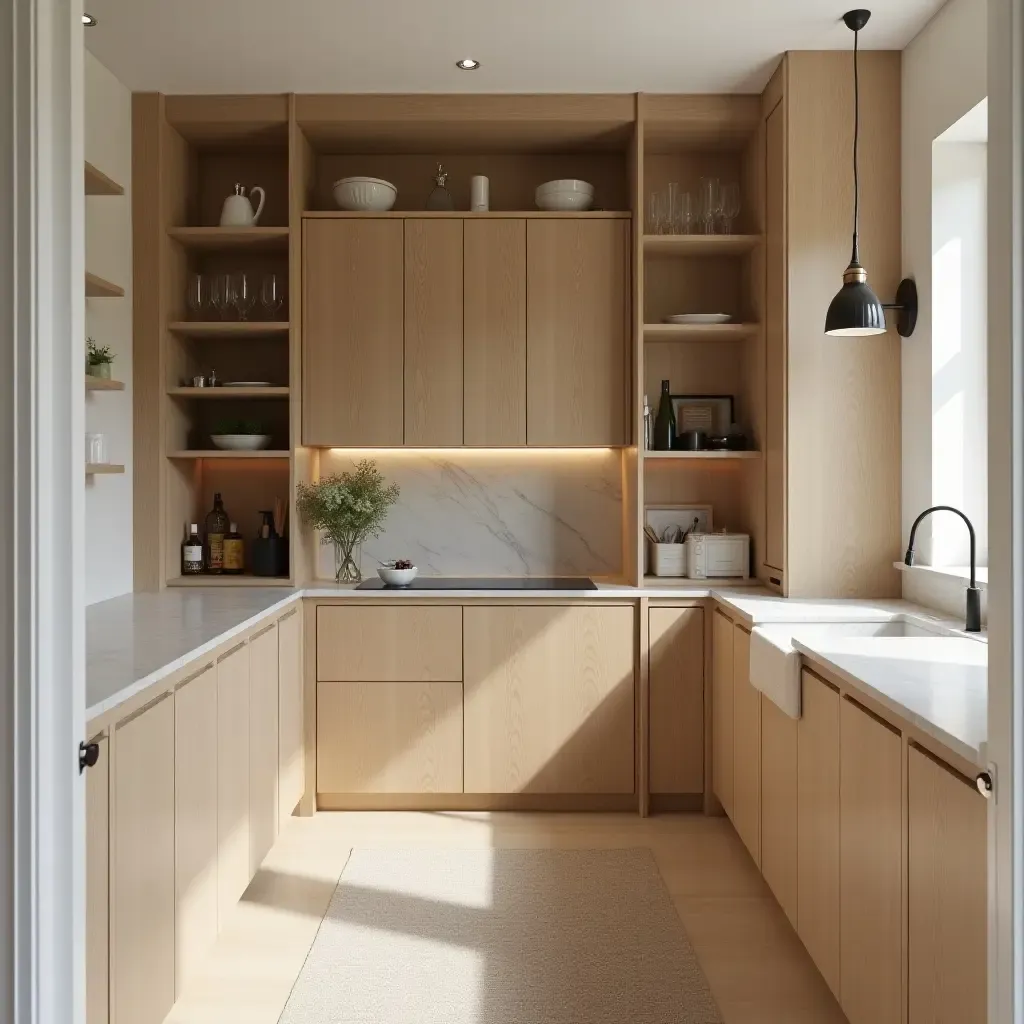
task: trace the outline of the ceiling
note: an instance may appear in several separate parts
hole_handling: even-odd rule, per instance
[[[85,32],[88,49],[131,89],[171,93],[262,92],[753,92],[762,90],[781,53],[788,49],[834,49],[851,47],[851,34],[839,20],[850,0],[289,0],[85,0],[85,7],[99,22]],[[866,49],[903,49],[945,0],[885,0],[861,36]],[[455,69],[455,60],[472,56],[483,65],[472,73]]]

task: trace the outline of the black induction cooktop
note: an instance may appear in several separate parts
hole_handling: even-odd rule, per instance
[[[356,589],[362,591],[417,590],[491,590],[514,591],[559,590],[597,590],[596,584],[589,578],[556,577],[500,578],[472,578],[420,576],[406,587],[387,586],[380,578],[363,580]]]

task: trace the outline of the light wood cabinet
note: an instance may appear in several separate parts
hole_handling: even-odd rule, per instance
[[[733,630],[733,799],[732,822],[756,864],[761,865],[760,844],[761,787],[761,694],[751,686],[749,679],[749,654],[750,632],[736,623]]]
[[[109,741],[103,737],[96,741],[99,748],[99,760],[86,772],[86,915],[87,929],[86,958],[86,1024],[107,1024],[110,1018],[109,991],[109,894],[110,853],[109,844],[109,788],[110,780]]]
[[[404,221],[393,219],[358,218],[349,220],[308,220],[303,222],[303,440],[306,445],[337,446],[399,446],[403,444],[404,308]]]
[[[404,280],[404,403],[405,413],[404,444],[414,446],[461,446],[463,440],[463,220],[407,219],[405,223]]]
[[[733,697],[733,623],[717,607],[713,612],[712,641],[713,646],[712,683],[712,750],[713,792],[730,818],[733,814],[734,770],[733,740],[734,736]]]
[[[697,794],[703,792],[704,780],[704,611],[700,608],[650,608],[649,613],[649,662],[650,712],[649,771],[651,792],[657,794]]]
[[[798,761],[797,766],[797,861],[798,865],[797,932],[834,995],[840,996],[840,697],[836,689],[804,669],[802,673],[802,715],[797,728]]]
[[[798,721],[788,716],[766,697],[761,697],[761,754],[760,853],[762,874],[793,926],[798,925]]]
[[[114,1024],[162,1024],[175,1000],[174,918],[175,914],[175,859],[174,698],[169,694],[135,716],[117,726],[114,734],[115,758],[112,766],[111,899],[111,1011]]]
[[[249,843],[250,847],[249,876],[253,877],[276,840],[278,821],[279,708],[279,667],[278,626],[274,624],[252,637],[249,643],[250,682],[249,753]]]
[[[305,761],[302,635],[302,610],[298,608],[281,617],[278,623],[279,689],[279,807],[280,826],[292,814],[303,795],[305,787]]]
[[[249,648],[243,644],[225,655],[217,664],[217,693],[218,753],[217,776],[218,824],[218,919],[221,925],[244,892],[250,880],[250,821],[249,788],[250,773],[249,752],[250,709]]]
[[[178,995],[203,966],[218,933],[218,745],[217,670],[213,664],[174,691],[174,764],[175,786],[174,840],[175,862],[175,926],[174,930],[176,989]]]
[[[629,794],[635,792],[634,715],[635,612],[633,606],[472,606],[464,608],[465,712],[465,789],[467,793]]]
[[[908,800],[909,1024],[954,1024],[987,1020],[987,804],[970,781],[923,751],[911,746],[908,757]]]
[[[902,738],[894,729],[846,697],[840,704],[840,896],[841,1005],[851,1024],[901,1024],[903,1005],[902,916],[902,831],[903,827]]]
[[[317,684],[317,792],[331,794],[400,793],[461,793],[463,789],[463,737],[462,684],[457,682],[334,682]]]
[[[548,446],[622,445],[628,442],[626,428],[627,350],[627,327],[631,306],[629,294],[628,220],[538,219],[527,223],[527,437],[529,445]]]
[[[526,223],[523,219],[464,220],[464,444],[480,446],[525,446],[526,442]]]

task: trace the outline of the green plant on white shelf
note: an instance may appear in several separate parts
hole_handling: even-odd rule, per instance
[[[114,358],[113,354],[108,346],[100,346],[91,336],[87,338],[87,372],[92,376],[107,379],[111,378],[111,368]]]

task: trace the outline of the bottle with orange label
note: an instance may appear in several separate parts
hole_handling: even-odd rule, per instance
[[[223,543],[223,573],[228,574],[242,574],[245,568],[244,541],[235,522],[231,522],[229,532],[225,535]]]
[[[206,542],[206,572],[213,574],[221,574],[224,570],[224,539],[228,531],[229,519],[225,510],[221,494],[217,492],[214,496],[214,505],[205,522]]]

